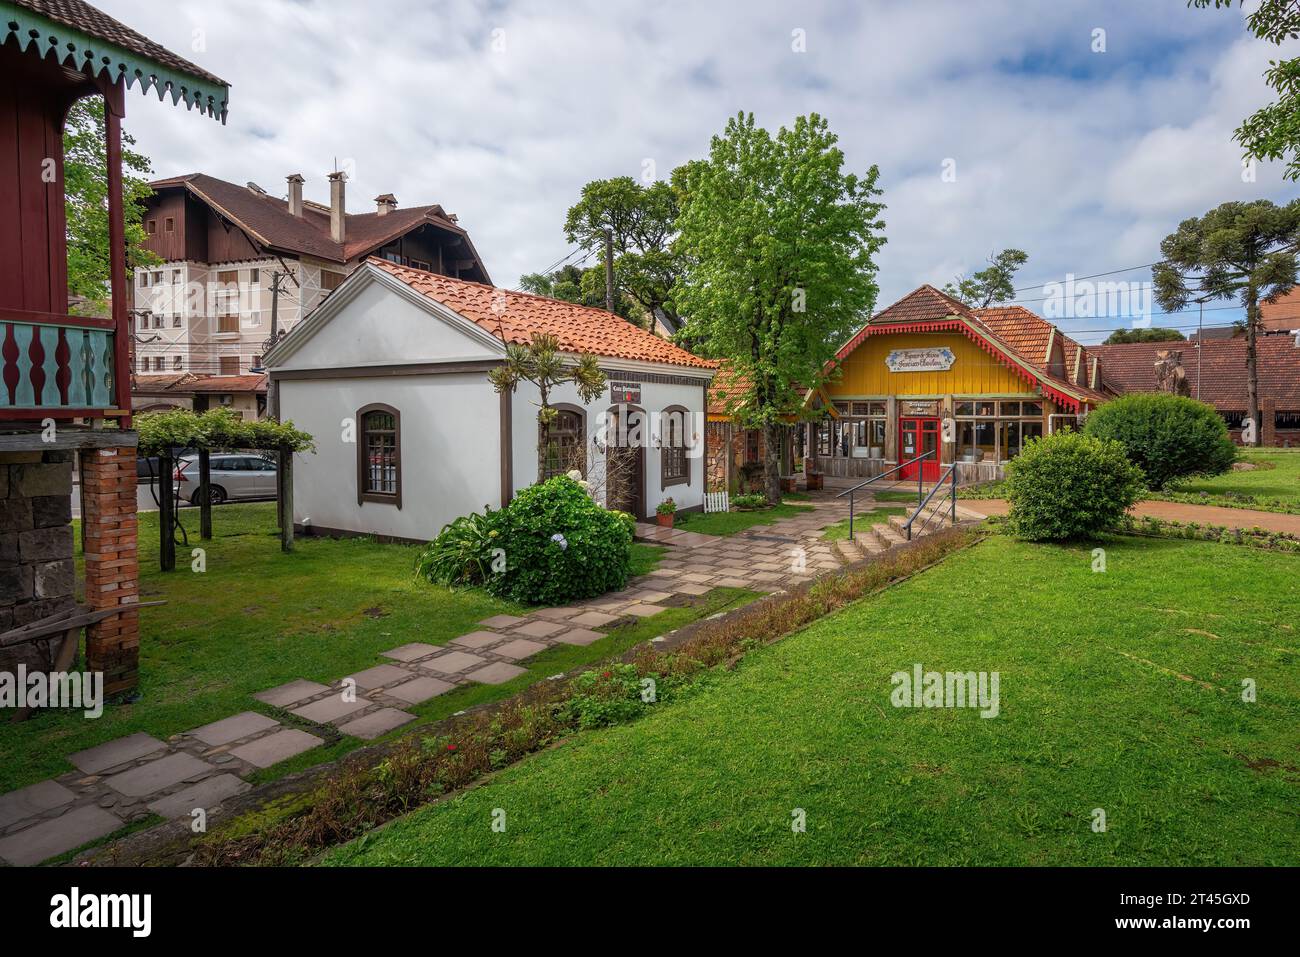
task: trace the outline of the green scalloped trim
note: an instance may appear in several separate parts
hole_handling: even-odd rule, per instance
[[[105,75],[112,81],[124,80],[127,90],[138,81],[142,94],[153,88],[161,101],[169,94],[174,105],[183,100],[189,108],[225,122],[229,97],[229,86],[220,84],[214,93],[210,82],[187,72],[164,67],[155,61],[130,52],[112,43],[50,20],[28,9],[0,0],[0,44],[14,37],[24,51],[37,51],[42,58],[56,52],[61,63],[79,71],[90,65],[95,76]]]

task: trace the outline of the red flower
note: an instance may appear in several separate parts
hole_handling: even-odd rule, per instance
[[[612,672],[608,671],[604,671],[602,676],[607,678],[612,676]]]
[[[448,751],[455,751],[458,747],[454,744],[448,744],[446,747]]]

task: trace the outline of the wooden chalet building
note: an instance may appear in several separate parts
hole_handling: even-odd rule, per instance
[[[304,176],[288,175],[283,196],[273,195],[253,183],[237,185],[200,172],[156,181],[143,218],[147,247],[165,262],[136,270],[133,283],[137,339],[135,370],[140,376],[179,372],[240,377],[259,370],[273,338],[291,330],[368,256],[455,278],[490,284],[486,267],[458,218],[436,204],[400,208],[393,194],[377,196],[373,210],[348,212],[345,173],[328,174],[329,205],[304,199]],[[272,324],[273,284],[278,273],[281,278]]]
[[[85,669],[103,673],[105,694],[119,693],[135,686],[138,654],[135,435],[130,429],[129,324],[122,197],[121,128],[128,88],[135,87],[224,122],[228,98],[227,84],[81,0],[0,0],[0,668],[68,669],[71,660],[54,660],[57,649],[76,651],[76,628],[86,625]],[[104,319],[69,315],[62,128],[72,103],[88,96],[103,97],[106,114],[112,314]],[[71,514],[73,457],[79,457],[85,557],[85,606],[77,607]]]
[[[895,474],[904,479],[936,479],[945,465],[957,462],[959,483],[1001,479],[1005,462],[1014,457],[1029,439],[1078,424],[1080,417],[1112,395],[1103,384],[1100,360],[1044,319],[1019,306],[973,309],[926,284],[872,318],[836,355],[837,369],[822,388],[809,396],[806,469],[842,479],[873,477],[928,452],[927,457]]]

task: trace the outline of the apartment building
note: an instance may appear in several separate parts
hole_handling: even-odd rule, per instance
[[[323,300],[368,255],[459,279],[489,284],[491,280],[466,231],[439,204],[400,209],[392,193],[376,197],[373,211],[348,213],[344,172],[328,174],[329,205],[304,199],[304,176],[288,175],[283,197],[273,196],[252,182],[241,186],[199,173],[156,181],[145,211],[146,244],[164,263],[134,271],[134,371],[139,375],[178,374],[237,376],[260,371],[262,357],[276,337],[284,335]]]

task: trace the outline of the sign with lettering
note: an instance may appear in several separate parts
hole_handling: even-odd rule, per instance
[[[610,381],[610,392],[612,404],[639,404],[641,400],[641,384],[636,382],[616,381]]]
[[[939,414],[940,403],[936,400],[930,401],[904,400],[900,402],[900,414],[915,416],[934,416]]]
[[[939,347],[937,348],[914,348],[893,350],[888,353],[885,361],[890,371],[894,373],[938,371],[945,371],[951,368],[955,360],[955,355],[949,347]]]

